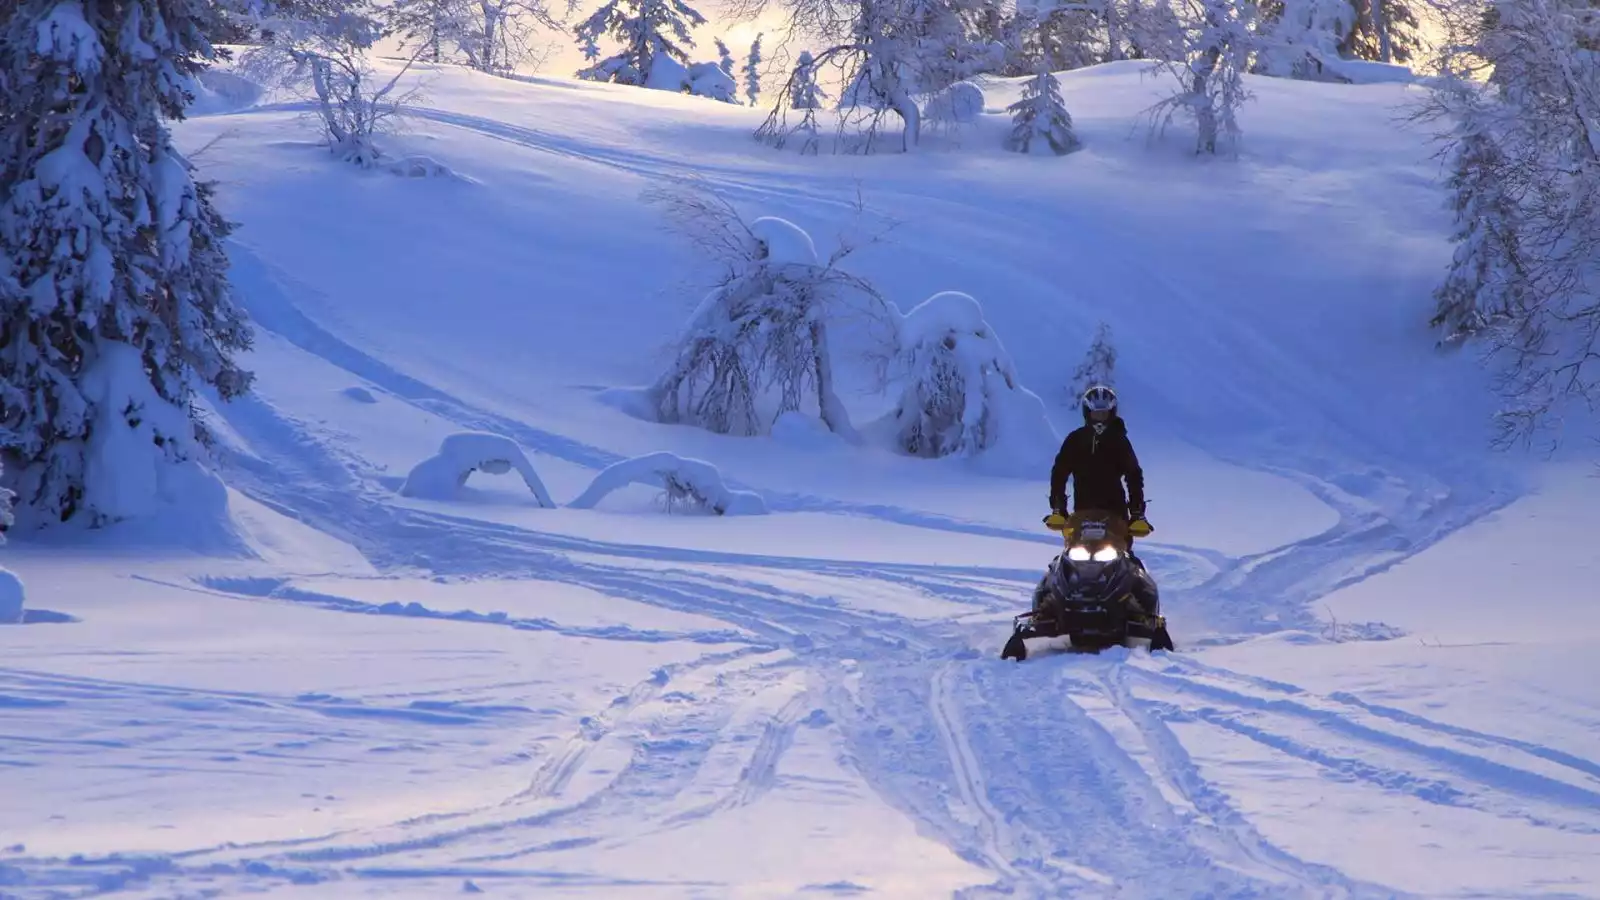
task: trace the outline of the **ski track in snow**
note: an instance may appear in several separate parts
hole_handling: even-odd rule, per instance
[[[690,885],[611,878],[529,864],[542,855],[576,847],[612,847],[757,803],[779,783],[778,768],[798,729],[818,714],[845,738],[846,760],[882,797],[994,880],[966,895],[1137,897],[1394,897],[1397,891],[1362,882],[1274,846],[1211,781],[1174,733],[1173,724],[1210,726],[1420,804],[1457,806],[1547,829],[1600,834],[1600,763],[1532,743],[1446,724],[1339,693],[1321,697],[1298,686],[1230,672],[1178,654],[1071,655],[1019,666],[994,659],[1007,624],[999,615],[1021,609],[1038,571],[823,560],[700,551],[576,538],[403,506],[366,465],[258,398],[240,398],[222,411],[252,452],[228,457],[229,483],[271,508],[355,545],[382,573],[544,579],[727,623],[728,629],[691,632],[565,625],[548,620],[360,602],[296,588],[284,579],[214,579],[182,586],[248,602],[301,602],[334,612],[416,616],[614,641],[705,643],[697,660],[663,667],[580,720],[577,729],[531,766],[526,786],[492,804],[282,841],[220,844],[164,855],[58,859],[0,855],[0,897],[84,897],[140,889],[171,897],[203,878],[222,891],[343,879],[496,878],[607,890]],[[93,729],[56,744],[57,753],[126,752],[146,764],[197,765],[209,733],[249,734],[261,759],[317,760],[291,739],[319,720],[317,753],[334,753],[342,743],[426,739],[427,729],[488,727],[539,711],[397,697],[388,705],[99,681],[0,667],[0,708],[21,716],[69,708]],[[1329,532],[1239,560],[1157,544],[1144,551],[1152,565],[1214,572],[1203,585],[1165,594],[1182,650],[1185,613],[1205,617],[1222,640],[1311,625],[1314,599],[1378,572],[1496,508],[1507,498],[1467,487],[1396,510],[1337,487],[1300,459],[1251,464],[1296,479],[1340,514]],[[256,322],[304,350],[462,428],[500,432],[536,451],[596,470],[622,457],[467,403],[391,367],[320,328],[288,298],[292,283],[241,249],[235,257]],[[995,618],[982,625],[929,621],[826,603],[782,583],[785,572],[916,590]],[[774,511],[822,511],[951,532],[1054,544],[1054,538],[902,508],[763,490]],[[683,170],[650,157],[564,143],[534,130],[425,108],[412,115],[656,178]],[[710,173],[724,187],[753,190],[727,171]],[[124,722],[131,701],[150,722]],[[0,747],[29,738],[0,733]]]

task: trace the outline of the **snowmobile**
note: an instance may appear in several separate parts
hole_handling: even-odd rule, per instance
[[[1051,527],[1063,534],[1065,549],[1053,559],[1034,591],[1032,609],[1014,617],[1014,631],[1001,653],[1001,659],[1027,659],[1026,639],[1067,636],[1073,649],[1092,652],[1138,639],[1148,640],[1152,651],[1175,649],[1160,611],[1159,592],[1154,581],[1141,563],[1129,556],[1123,519],[1100,511],[1078,511],[1069,518],[1065,528]]]

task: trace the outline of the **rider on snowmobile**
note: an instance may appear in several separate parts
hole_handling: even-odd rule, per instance
[[[1049,499],[1051,514],[1046,521],[1053,529],[1066,527],[1067,505],[1066,484],[1069,477],[1074,480],[1074,510],[1102,510],[1127,517],[1128,557],[1142,568],[1143,564],[1132,553],[1132,538],[1148,536],[1153,530],[1146,518],[1142,469],[1127,435],[1126,425],[1117,412],[1117,396],[1109,386],[1097,384],[1087,388],[1080,401],[1084,425],[1068,434],[1063,442],[1052,467]]]

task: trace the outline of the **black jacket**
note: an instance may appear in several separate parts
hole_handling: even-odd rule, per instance
[[[1066,511],[1066,486],[1069,476],[1073,479],[1073,510],[1095,509],[1127,514],[1130,519],[1142,516],[1145,506],[1143,472],[1128,437],[1125,422],[1118,416],[1112,415],[1097,434],[1095,423],[1087,423],[1066,437],[1056,457],[1051,474],[1050,501],[1052,509]],[[1123,487],[1124,478],[1127,484],[1127,493]]]

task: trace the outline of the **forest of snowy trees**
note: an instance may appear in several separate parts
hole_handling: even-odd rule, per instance
[[[727,103],[771,104],[758,137],[815,151],[823,144],[827,112],[841,146],[914,148],[930,105],[958,117],[985,75],[1026,78],[1006,146],[1018,151],[1069,155],[1079,144],[1055,72],[1106,61],[1143,59],[1172,71],[1178,91],[1152,113],[1162,124],[1179,114],[1195,123],[1195,152],[1218,153],[1237,142],[1247,73],[1337,81],[1347,60],[1418,62],[1425,51],[1421,22],[1434,19],[1444,37],[1424,119],[1443,134],[1456,227],[1454,257],[1431,303],[1442,344],[1488,350],[1505,395],[1502,439],[1525,439],[1552,423],[1565,402],[1596,399],[1600,389],[1600,12],[1587,0],[1100,0],[1012,5],[990,0],[783,0],[792,33],[811,36],[808,48],[770,55],[759,37],[739,61],[721,38],[713,41],[716,59],[694,60],[694,31],[710,24],[687,0],[607,0],[570,27],[590,56],[582,77],[705,95]],[[244,43],[307,82],[331,146],[350,159],[371,159],[381,121],[404,112],[367,61],[379,41],[397,41],[411,55],[508,75],[526,61],[534,28],[565,29],[562,11],[535,0],[15,0],[0,22],[0,497],[15,497],[16,528],[71,521],[99,524],[135,513],[163,492],[168,469],[201,459],[210,440],[200,408],[249,392],[253,376],[237,360],[252,344],[252,328],[230,288],[227,241],[233,226],[214,207],[215,191],[173,147],[168,130],[191,100],[191,79],[218,56],[212,42]],[[727,383],[727,360],[759,359],[789,408],[809,391],[837,433],[852,432],[833,394],[824,315],[851,292],[876,311],[871,292],[827,262],[765,255],[740,259],[740,273],[701,312],[724,323],[781,314],[783,347],[693,344],[653,392],[660,418],[744,431],[754,401],[745,382]],[[750,243],[771,253],[784,229],[764,220]],[[943,427],[917,427],[917,447],[971,445],[972,439],[923,441]],[[936,352],[906,351],[932,372],[953,371]],[[978,370],[1006,373],[999,351]]]

